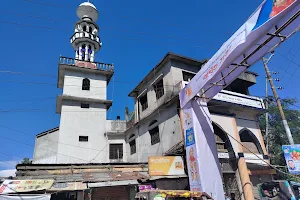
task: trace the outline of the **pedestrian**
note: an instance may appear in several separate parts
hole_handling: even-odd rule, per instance
[[[236,200],[235,195],[235,193],[231,193],[231,200]]]

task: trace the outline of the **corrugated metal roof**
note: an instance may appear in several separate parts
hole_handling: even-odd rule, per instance
[[[63,182],[79,182],[77,181],[86,182],[100,182],[113,181],[130,180],[145,179],[149,179],[150,177],[147,172],[111,172],[95,173],[85,172],[83,173],[75,174],[59,175],[55,175],[47,174],[35,176],[26,176],[16,177],[19,179],[27,179],[25,180],[32,179],[54,179],[56,183]]]

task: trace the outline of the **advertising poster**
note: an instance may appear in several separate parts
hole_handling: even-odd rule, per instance
[[[50,180],[44,179],[38,179],[34,180],[5,180],[0,187],[0,194],[18,193],[27,192],[33,191],[44,190],[50,189],[54,182],[54,180],[48,179]]]
[[[51,195],[49,194],[40,195],[36,195],[32,194],[33,195],[0,195],[0,200],[49,200],[51,199]]]
[[[178,156],[153,156],[148,158],[149,170],[149,175],[152,176],[168,176],[181,175],[185,175],[184,169],[184,165],[182,157]]]
[[[222,181],[221,172],[218,156],[217,149],[214,136],[213,129],[210,119],[210,115],[207,108],[207,104],[203,102],[193,101],[187,104],[183,109],[185,138],[186,150],[187,164],[189,177],[190,187],[191,191],[200,192],[205,192],[209,195],[216,199],[220,200],[224,200],[224,193]]]
[[[282,148],[286,162],[288,169],[291,174],[300,174],[300,145],[283,145]]]
[[[86,183],[78,182],[70,182],[66,183],[54,183],[53,186],[47,191],[68,191],[85,190],[87,189],[87,185]]]
[[[281,26],[285,27],[278,33],[282,35],[289,35],[299,27],[300,19],[296,14],[300,8],[299,0],[265,0],[239,29],[228,39],[212,57],[201,69],[184,89],[180,93],[180,103],[182,108],[203,89],[207,99],[211,99],[219,92],[238,77],[243,72],[249,67],[257,62],[273,48],[276,44],[280,43],[280,38],[276,37],[271,37],[268,33],[274,34]],[[236,64],[243,62],[248,64],[237,67]],[[262,44],[258,51],[253,51],[258,48],[258,44]],[[289,21],[288,25],[284,26],[282,25]],[[246,63],[244,60],[247,55]],[[294,18],[292,22],[289,19]]]

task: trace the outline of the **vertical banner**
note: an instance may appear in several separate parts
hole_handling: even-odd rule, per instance
[[[298,144],[296,145],[283,145],[282,148],[286,162],[289,172],[289,173],[294,174],[300,174],[300,145]]]
[[[215,141],[213,128],[210,119],[210,114],[208,110],[206,102],[191,101],[183,108],[184,120],[185,141],[186,147],[186,152],[188,172],[191,191],[196,191],[205,192],[209,195],[218,200],[223,200],[225,199],[222,180],[221,176],[221,172],[220,165],[217,152],[217,147]]]

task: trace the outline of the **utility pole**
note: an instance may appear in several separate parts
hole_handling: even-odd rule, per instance
[[[274,96],[279,110],[282,120],[289,142],[290,145],[294,145],[294,141],[289,127],[287,122],[283,111],[282,106],[275,88],[270,72],[268,68],[267,64],[273,56],[274,54],[272,53],[270,57],[268,59],[264,58],[262,60],[267,75],[267,79],[269,80],[273,94]]]
[[[268,133],[269,128],[268,115],[268,78],[266,75],[266,85],[265,90],[266,94],[265,97],[266,95],[265,99],[266,97],[265,103],[265,107],[267,110],[266,114],[265,114],[266,130],[265,129],[266,137],[266,149],[268,154],[269,152],[269,140],[268,136],[269,138]]]

